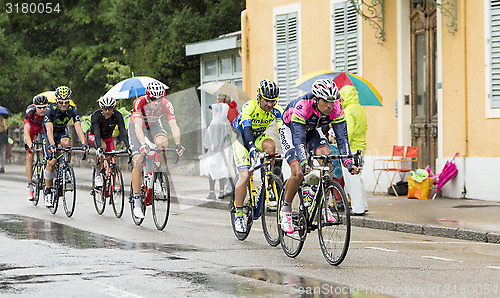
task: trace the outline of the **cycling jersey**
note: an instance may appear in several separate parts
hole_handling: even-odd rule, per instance
[[[166,115],[167,121],[175,120],[174,110],[173,106],[171,102],[165,98],[162,99],[161,104],[159,108],[153,108],[147,101],[146,96],[142,96],[134,100],[132,114],[130,118],[130,122],[132,123],[134,118],[142,118],[143,122],[143,126],[147,127],[152,124],[156,123],[162,115]]]
[[[297,157],[301,166],[306,163],[307,156],[306,151],[306,134],[313,131],[320,127],[331,123],[336,136],[338,148],[341,155],[349,154],[350,150],[348,141],[347,128],[343,109],[339,101],[335,101],[333,107],[332,112],[328,115],[324,116],[317,110],[317,106],[314,102],[314,95],[311,93],[307,93],[290,102],[285,109],[283,119],[286,126],[290,128],[292,141],[295,151]],[[344,160],[344,166],[348,163],[352,163],[352,159]]]
[[[54,133],[60,133],[66,130],[66,126],[71,119],[75,122],[73,123],[80,122],[79,112],[75,106],[69,105],[67,110],[64,113],[55,102],[48,105],[45,111],[45,115],[43,123],[53,123],[53,129]],[[44,124],[43,129],[43,134],[46,135],[46,128]]]
[[[26,108],[25,114],[24,125],[30,125],[30,137],[32,141],[37,133],[42,133],[42,128],[43,116],[38,116],[36,112],[36,107],[33,103]]]
[[[271,122],[275,120],[279,131],[283,122],[282,116],[283,114],[283,109],[277,102],[270,112],[265,112],[260,106],[257,98],[244,104],[239,115],[235,119],[232,124],[233,127],[237,135],[242,137],[244,142],[245,147],[249,150],[254,146],[255,140],[258,137],[267,129]]]
[[[91,118],[91,122],[90,133],[94,135],[95,137],[94,141],[97,148],[101,148],[101,139],[108,139],[111,137],[116,126],[118,126],[119,132],[119,137],[123,142],[128,149],[129,145],[128,137],[123,118],[123,115],[119,111],[115,109],[112,115],[107,119],[103,116],[102,111],[99,109],[92,114]]]

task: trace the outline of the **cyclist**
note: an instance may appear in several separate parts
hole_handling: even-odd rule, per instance
[[[28,182],[29,194],[29,199],[30,201],[34,200],[34,185],[32,181],[32,168],[34,156],[34,149],[33,142],[37,134],[42,134],[42,125],[43,119],[45,115],[45,108],[47,107],[48,101],[47,97],[44,95],[38,95],[33,98],[32,104],[27,107],[25,114],[24,125],[24,142],[26,153],[26,174]]]
[[[46,207],[53,207],[53,194],[54,190],[52,186],[53,179],[55,174],[54,169],[57,162],[55,152],[58,145],[61,147],[71,147],[71,140],[67,128],[68,122],[73,118],[75,130],[85,152],[88,153],[88,146],[85,141],[84,133],[82,129],[79,114],[77,108],[70,103],[72,92],[70,88],[66,86],[59,86],[55,91],[56,103],[52,103],[46,108],[45,115],[43,122],[43,126],[42,141],[44,150],[44,154],[47,160],[47,165],[44,174],[46,188],[45,191],[45,203]]]
[[[160,116],[165,115],[171,130],[176,147],[177,154],[181,156],[185,149],[180,143],[181,139],[180,131],[175,118],[173,105],[169,100],[165,98],[166,93],[165,86],[158,81],[151,81],[146,88],[146,95],[140,97],[134,100],[132,111],[130,119],[128,132],[133,159],[132,184],[134,204],[134,216],[138,218],[145,218],[141,208],[142,204],[140,197],[140,193],[142,181],[141,172],[143,168],[142,163],[144,156],[149,153],[150,148],[146,141],[146,138],[153,141],[156,146],[163,149],[167,147],[168,140],[166,131],[164,130],[160,121]]]
[[[292,224],[291,204],[303,178],[311,169],[307,162],[307,152],[313,150],[318,155],[330,154],[330,149],[328,141],[321,130],[321,126],[332,123],[332,128],[336,136],[338,148],[342,155],[350,153],[346,124],[343,110],[340,103],[341,97],[336,85],[332,80],[320,79],[313,82],[312,91],[301,96],[289,103],[285,109],[283,119],[285,124],[280,131],[280,141],[291,170],[291,175],[285,186],[285,201],[280,211],[282,230],[289,234],[294,232]],[[352,159],[344,159],[343,164],[351,174],[359,173],[359,168],[353,165]],[[329,221],[335,221],[329,208],[325,208],[326,215]]]
[[[128,137],[124,122],[123,116],[119,111],[115,109],[116,105],[116,100],[111,97],[101,97],[99,100],[100,109],[96,110],[91,116],[91,125],[88,137],[89,145],[94,147],[96,150],[96,167],[98,174],[101,166],[100,162],[103,152],[110,152],[115,150],[115,146],[112,134],[116,126],[118,126],[119,134],[119,138],[124,144],[130,154]],[[95,186],[100,187],[104,184],[101,175],[97,175],[95,178]]]
[[[248,185],[250,177],[250,158],[255,159],[258,152],[275,153],[276,147],[273,138],[264,132],[272,121],[276,121],[277,126],[279,131],[282,125],[283,108],[276,101],[280,94],[280,90],[276,83],[270,80],[265,79],[260,81],[257,91],[257,98],[244,104],[239,115],[235,119],[232,124],[237,136],[233,143],[233,149],[234,157],[239,174],[239,179],[235,187],[235,206],[236,210],[235,223],[235,227],[238,232],[246,232],[246,227],[243,216],[243,203],[246,193],[246,186]]]

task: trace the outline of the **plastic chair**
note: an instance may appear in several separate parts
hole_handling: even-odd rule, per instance
[[[373,194],[386,194],[382,190],[380,184],[380,179],[382,172],[389,172],[389,163],[394,162],[400,162],[404,160],[404,146],[393,145],[392,157],[389,159],[378,159],[374,160],[373,172],[374,174],[376,183],[373,190]],[[376,190],[378,186],[379,192],[377,193]],[[378,176],[377,173],[375,173],[378,172]]]
[[[390,181],[390,186],[393,190],[396,196],[400,196],[394,186],[394,180],[397,175],[400,175],[400,180],[404,180],[406,174],[413,170],[413,163],[418,162],[418,158],[419,148],[418,146],[407,146],[405,157],[401,160],[397,161],[392,161],[391,164],[392,166],[389,165],[386,172]],[[391,174],[388,173],[393,173],[391,179]]]

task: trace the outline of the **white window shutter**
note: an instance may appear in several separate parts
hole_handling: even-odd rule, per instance
[[[355,74],[358,73],[358,24],[357,13],[353,5],[348,1],[344,2],[334,4],[334,14],[333,19],[334,29],[333,27],[334,35],[334,69],[337,70],[347,71]]]
[[[491,0],[490,5],[490,20],[491,24],[490,41],[490,51],[491,63],[490,61],[491,87],[490,92],[491,108],[500,108],[500,0]]]
[[[298,91],[295,85],[295,80],[298,79],[299,74],[298,37],[298,15],[297,11],[292,13],[276,15],[275,23],[276,29],[276,69],[277,83],[280,89],[280,96],[278,103],[284,107],[289,102],[297,97],[298,97]]]

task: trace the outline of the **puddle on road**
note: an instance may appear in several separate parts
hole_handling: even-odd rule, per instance
[[[391,297],[388,296],[377,294],[373,291],[370,292],[365,289],[336,284],[315,279],[296,275],[289,273],[285,273],[273,270],[265,269],[246,269],[232,271],[232,273],[241,276],[280,285],[282,285],[290,288],[289,295],[295,297]]]
[[[173,244],[164,244],[149,242],[130,242],[116,239],[106,236],[93,233],[59,223],[25,216],[15,215],[0,215],[0,232],[6,234],[9,238],[18,239],[41,240],[81,249],[92,249],[101,248],[131,250],[153,250],[163,252],[169,254],[178,252],[193,251],[198,251],[199,249],[192,246]],[[172,260],[184,258],[173,256]]]

